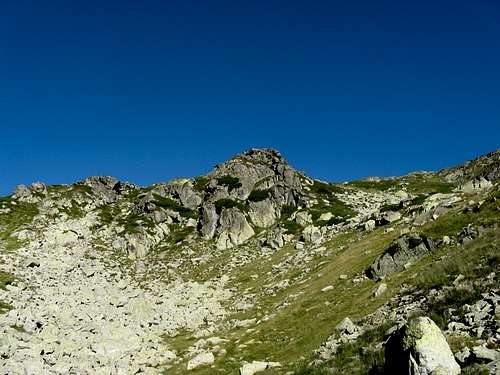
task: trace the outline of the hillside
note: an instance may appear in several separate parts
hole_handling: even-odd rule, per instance
[[[251,149],[221,164],[207,175],[144,187],[102,176],[90,177],[71,185],[45,185],[41,183],[18,187],[12,195],[0,199],[0,370],[10,374],[251,374],[262,369],[267,374],[388,374],[385,343],[392,332],[413,318],[427,315],[440,327],[464,374],[500,372],[500,279],[500,150],[440,172],[421,172],[387,179],[373,178],[337,184],[316,180],[292,168],[277,150]]]

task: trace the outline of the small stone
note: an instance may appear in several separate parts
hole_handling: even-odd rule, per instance
[[[329,285],[321,289],[322,292],[326,292],[334,289],[335,288],[331,285]]]

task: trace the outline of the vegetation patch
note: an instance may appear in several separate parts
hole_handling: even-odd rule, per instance
[[[216,209],[217,214],[221,213],[223,209],[228,209],[236,207],[237,208],[244,213],[247,209],[247,207],[240,201],[227,198],[217,200],[214,204]]]
[[[295,235],[297,235],[301,233],[303,229],[303,227],[294,221],[292,220],[284,220],[282,224],[283,228],[285,229],[287,233]]]
[[[339,194],[344,193],[345,190],[340,187],[339,186],[328,183],[323,182],[316,180],[314,180],[313,184],[311,187],[311,191],[316,194],[325,195],[331,195],[336,193]]]
[[[209,179],[205,176],[199,176],[194,178],[194,190],[200,192],[206,191],[205,190],[209,182]]]
[[[67,214],[70,218],[75,219],[83,218],[85,214],[81,207],[78,204],[73,198],[71,201],[71,205],[70,207],[66,207],[60,208],[60,212],[63,212]]]
[[[281,208],[281,218],[282,220],[286,220],[290,218],[297,209],[295,206],[284,204]]]
[[[402,208],[400,204],[385,204],[380,208],[380,212],[395,211],[397,211]]]
[[[218,185],[225,186],[228,188],[229,192],[242,186],[242,185],[238,177],[236,177],[229,175],[226,175],[222,176],[217,179]]]
[[[155,193],[154,195],[155,200],[152,202],[157,206],[165,209],[169,209],[178,212],[182,217],[197,219],[200,214],[196,211],[186,207],[179,203],[174,200],[167,197],[163,197]]]
[[[349,182],[348,185],[358,188],[370,190],[376,190],[383,191],[391,189],[400,186],[400,181],[393,179],[384,179],[380,180],[357,180]]]
[[[251,192],[248,198],[249,201],[256,202],[263,201],[263,200],[267,199],[270,194],[270,193],[269,189],[259,190],[261,189],[256,189]]]
[[[315,223],[319,222],[322,214],[326,213],[330,213],[334,216],[330,220],[332,224],[342,222],[355,215],[355,212],[346,204],[332,195],[329,199],[328,203],[322,201],[317,204],[310,209],[310,211],[312,218]]]
[[[7,251],[13,251],[24,245],[25,241],[21,241],[11,235],[15,232],[21,229],[31,222],[35,216],[39,213],[38,207],[36,203],[29,203],[20,201],[16,201],[11,199],[3,200],[3,208],[10,208],[10,212],[0,214],[0,240],[4,242],[4,246]]]
[[[421,194],[416,197],[412,199],[411,204],[412,205],[422,205],[426,199],[427,197],[427,195],[423,194]]]
[[[166,240],[174,244],[180,243],[181,242],[187,238],[190,234],[194,232],[194,227],[186,227],[182,228],[177,226],[173,226],[169,227],[171,228],[171,232]]]

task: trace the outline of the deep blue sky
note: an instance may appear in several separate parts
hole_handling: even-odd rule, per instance
[[[212,166],[249,147],[277,147],[292,165],[312,176],[337,182],[372,175],[398,175],[419,169],[441,169],[500,147],[500,4],[497,0],[453,1],[344,1],[187,1],[65,1],[39,1],[5,0],[0,3],[0,195],[9,193],[18,184],[39,180],[49,183],[69,183],[89,175],[104,174],[141,184],[206,173]]]

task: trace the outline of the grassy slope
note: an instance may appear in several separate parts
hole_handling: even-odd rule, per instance
[[[318,255],[307,265],[311,270],[304,283],[291,283],[290,287],[273,295],[262,293],[266,285],[285,279],[293,280],[300,272],[293,269],[287,274],[274,278],[271,267],[297,251],[290,246],[286,246],[266,259],[259,259],[234,272],[232,276],[233,286],[240,294],[256,293],[259,297],[255,308],[247,312],[234,314],[230,319],[240,319],[257,318],[258,322],[255,327],[229,330],[219,335],[232,341],[225,356],[216,359],[217,373],[235,374],[242,361],[265,360],[279,361],[285,366],[279,370],[269,370],[270,374],[296,370],[300,373],[322,373],[323,369],[295,368],[295,364],[326,340],[340,320],[349,315],[356,322],[389,301],[400,289],[403,284],[413,284],[425,291],[451,283],[458,273],[462,273],[471,279],[484,276],[484,272],[476,272],[480,266],[485,270],[495,270],[498,263],[498,239],[498,229],[476,240],[464,249],[460,246],[443,248],[419,261],[407,270],[386,279],[389,289],[383,296],[376,299],[372,295],[376,284],[370,280],[355,285],[351,280],[339,280],[340,274],[347,274],[350,278],[363,272],[379,254],[383,252],[404,226],[400,225],[395,231],[385,234],[382,227],[368,234],[353,232],[339,236],[325,245],[328,249],[324,254]],[[470,223],[490,226],[500,221],[497,201],[490,197],[478,211],[464,210],[462,206],[417,230],[433,236],[454,235]],[[362,347],[383,340],[383,329],[360,341],[362,345],[342,349],[335,364],[354,373],[365,373],[375,363],[380,363],[380,353],[359,360]],[[425,182],[415,183],[412,188],[416,194],[440,191],[439,182],[431,180]],[[197,341],[185,333],[171,341],[182,352],[183,348]],[[213,374],[214,368],[202,368],[192,372],[196,374]],[[462,205],[472,199],[480,200],[481,196],[470,195],[464,197]],[[185,371],[185,362],[173,369],[173,373]],[[326,285],[332,285],[333,289],[327,292],[320,292]],[[270,314],[272,318],[266,321],[259,321]],[[434,311],[432,306],[429,315],[440,313]],[[487,268],[483,261],[491,263]],[[491,196],[497,196],[499,192],[494,192]]]

